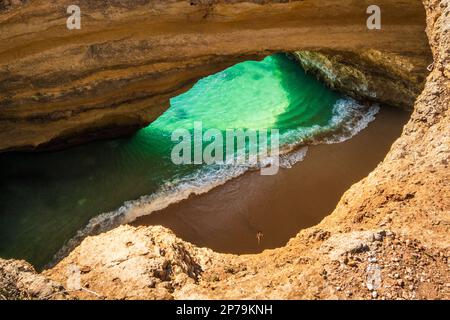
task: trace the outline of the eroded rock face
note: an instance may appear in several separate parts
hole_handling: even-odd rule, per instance
[[[450,0],[426,0],[427,28],[434,59],[434,69],[428,77],[424,90],[416,102],[411,120],[384,160],[368,177],[351,187],[342,198],[334,212],[315,227],[303,230],[283,248],[271,250],[255,255],[226,255],[195,247],[176,238],[169,230],[159,227],[138,227],[125,226],[87,239],[55,267],[44,272],[43,276],[66,286],[73,283],[73,272],[66,272],[71,265],[79,269],[81,289],[70,291],[70,296],[89,299],[108,298],[219,298],[240,299],[244,298],[331,299],[450,299],[450,168]]]
[[[88,299],[97,298],[120,299],[172,299],[173,292],[189,284],[198,283],[202,274],[216,255],[210,249],[200,249],[175,237],[173,233],[166,229],[158,226],[147,228],[134,228],[130,226],[121,226],[107,233],[87,238],[62,262],[51,271],[44,273],[52,276],[56,276],[57,280],[73,288],[75,297]]]
[[[97,138],[127,134],[155,120],[168,106],[169,99],[187,90],[198,79],[244,60],[261,58],[274,52],[291,52],[301,50],[313,50],[356,51],[374,49],[386,53],[399,54],[407,58],[408,63],[424,65],[429,56],[425,29],[425,15],[422,3],[418,0],[405,2],[383,0],[378,3],[383,9],[382,32],[368,30],[366,26],[366,4],[351,0],[299,1],[261,0],[243,1],[212,0],[192,1],[179,0],[163,1],[126,0],[108,1],[84,0],[79,2],[82,16],[81,29],[69,31],[66,27],[66,10],[72,0],[44,0],[24,1],[8,0],[0,11],[0,150],[32,150],[39,147],[61,147]],[[409,99],[412,92],[405,92]],[[371,93],[377,88],[369,87]]]
[[[2,0],[4,1],[0,2],[0,12],[3,11],[5,11],[17,8],[27,3],[29,1],[27,0]]]

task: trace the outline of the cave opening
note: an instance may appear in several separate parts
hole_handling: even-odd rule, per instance
[[[135,225],[162,225],[168,227],[184,240],[222,252],[233,253],[253,253],[283,245],[301,229],[316,224],[334,208],[345,190],[373,170],[378,162],[382,160],[409,117],[408,113],[397,109],[361,103],[332,90],[307,73],[289,55],[278,53],[259,61],[246,61],[200,80],[188,91],[172,99],[170,108],[154,122],[130,138],[99,141],[61,151],[29,154],[19,153],[0,155],[0,165],[11,169],[2,173],[0,189],[0,229],[0,256],[25,259],[41,269],[71,238],[100,232],[120,223],[131,223]],[[290,151],[283,155],[280,173],[270,177],[262,176],[250,166],[210,165],[203,164],[177,165],[171,161],[171,151],[174,145],[170,134],[177,129],[193,130],[194,121],[201,121],[204,129],[279,129],[280,145]]]

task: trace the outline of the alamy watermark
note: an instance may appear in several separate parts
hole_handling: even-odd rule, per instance
[[[205,164],[210,165],[214,164],[245,165],[252,167],[261,167],[261,175],[275,175],[279,169],[279,129],[261,129],[257,130],[249,129],[227,129],[225,132],[218,129],[209,129],[204,132],[202,122],[194,122],[194,127],[193,132],[186,129],[177,129],[173,131],[171,137],[172,141],[176,143],[171,152],[171,159],[174,164],[179,165]]]

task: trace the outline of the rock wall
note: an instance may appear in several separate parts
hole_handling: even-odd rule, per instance
[[[63,286],[51,280],[44,276],[37,273],[31,265],[24,261],[8,260],[0,259],[0,300],[20,300],[43,299],[66,299],[71,298],[67,295]]]
[[[0,7],[0,151],[15,150],[33,150],[37,148],[60,147],[93,139],[128,134],[156,119],[168,106],[169,99],[188,89],[197,79],[225,68],[242,60],[259,59],[274,52],[291,52],[299,50],[324,50],[355,51],[372,49],[413,58],[412,65],[419,56],[420,66],[429,63],[429,50],[425,33],[425,13],[421,0],[401,1],[379,0],[378,4],[382,7],[382,31],[368,30],[366,26],[366,10],[372,1],[335,0],[313,1],[248,0],[156,1],[143,0],[77,1],[81,9],[81,30],[66,29],[67,9],[72,0],[33,0],[27,1],[7,0]]]

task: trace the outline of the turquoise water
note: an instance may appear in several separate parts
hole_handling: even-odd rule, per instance
[[[216,128],[222,131],[235,128],[246,129],[279,129],[281,134],[280,143],[284,145],[338,142],[351,137],[373,119],[374,109],[367,109],[327,88],[314,78],[308,75],[293,61],[281,54],[268,57],[261,62],[247,61],[201,80],[189,91],[171,100],[171,107],[159,119],[130,138],[96,142],[58,152],[27,154],[0,154],[0,257],[23,258],[40,268],[49,262],[54,254],[78,233],[79,239],[88,233],[97,232],[111,225],[133,220],[136,216],[160,209],[193,193],[201,193],[244,172],[248,168],[225,165],[174,165],[170,157],[172,148],[176,143],[171,140],[171,131],[181,128],[192,130],[194,121],[202,121],[203,129]]]

